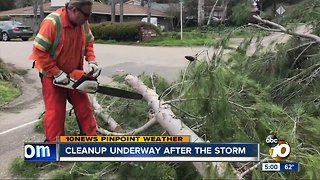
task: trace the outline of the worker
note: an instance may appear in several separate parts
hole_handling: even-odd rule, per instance
[[[95,55],[93,46],[94,38],[91,32],[88,20],[91,14],[93,4],[92,0],[71,0],[65,6],[48,15],[42,22],[38,33],[34,41],[32,53],[31,57],[34,61],[34,66],[38,69],[42,84],[42,91],[45,108],[44,121],[44,129],[47,142],[55,142],[57,136],[61,136],[65,135],[64,128],[66,109],[66,100],[73,105],[80,129],[80,133],[84,135],[96,135],[96,122],[90,102],[86,93],[71,89],[55,86],[53,81],[58,84],[65,85],[69,83],[71,79],[77,80],[86,74],[83,69],[84,59],[88,62],[90,70],[95,74],[101,72],[95,59]]]

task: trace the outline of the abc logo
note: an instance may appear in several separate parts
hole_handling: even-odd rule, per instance
[[[279,161],[284,161],[289,157],[291,150],[290,146],[289,145],[286,141],[282,139],[278,139],[275,135],[269,135],[266,139],[266,144],[270,147],[269,152],[270,155],[274,160]]]

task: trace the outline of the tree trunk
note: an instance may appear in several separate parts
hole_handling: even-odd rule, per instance
[[[263,4],[264,0],[263,0],[259,1],[258,5],[259,3],[259,7],[260,9],[258,10],[263,11]]]
[[[150,23],[151,21],[151,0],[148,0],[148,4],[147,15],[147,22]]]
[[[223,0],[222,2],[223,10],[221,20],[223,23],[226,19],[227,13],[227,8],[230,0]]]
[[[39,25],[38,14],[38,0],[34,0],[33,3],[33,13],[34,17],[33,21],[34,27],[34,33],[37,34],[39,29]]]
[[[111,0],[111,22],[115,22],[115,4],[114,0]]]
[[[120,0],[120,23],[124,22],[123,21],[123,11],[124,5],[123,4],[123,0]]]
[[[273,13],[273,17],[276,17],[277,13],[276,15],[276,2],[277,1],[273,0],[272,9]]]
[[[198,0],[198,26],[202,26],[204,22],[204,15],[205,17],[204,10],[204,0]]]
[[[148,103],[148,104],[153,110],[153,112],[156,112],[155,115],[157,122],[171,135],[190,135],[190,142],[203,143],[207,142],[200,137],[196,134],[179,119],[175,118],[176,117],[168,105],[164,105],[162,100],[158,100],[158,94],[153,90],[144,85],[143,82],[136,77],[131,75],[127,75],[125,79],[132,88],[137,92],[141,94]],[[224,174],[226,167],[226,163],[220,162],[193,162],[194,166],[201,175],[201,176],[205,178],[209,178],[208,175],[210,171],[213,172],[215,171],[220,177]]]
[[[214,5],[211,10],[208,21],[207,20],[207,25],[209,25],[212,17],[214,13],[214,10],[216,6],[219,1],[220,0],[216,0],[216,1]]]
[[[40,5],[39,3],[40,6],[39,9],[40,7],[40,21],[38,22],[42,22],[42,21],[44,18],[44,13],[43,0],[39,0]]]

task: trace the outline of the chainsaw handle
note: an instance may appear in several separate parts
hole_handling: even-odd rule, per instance
[[[84,75],[71,86],[75,89],[81,84],[85,81],[90,80],[96,80],[96,77],[91,76],[93,75],[93,71],[90,71],[90,72]]]

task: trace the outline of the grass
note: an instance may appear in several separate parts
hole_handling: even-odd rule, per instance
[[[0,104],[3,103],[9,102],[16,98],[16,97],[20,95],[21,91],[17,88],[10,82],[8,81],[0,80]]]
[[[26,162],[20,157],[16,157],[10,165],[10,172],[14,179],[73,179],[86,180],[90,179],[94,180],[95,179],[110,179],[111,177],[115,177],[114,173],[117,168],[118,163],[106,162],[74,162],[76,163],[68,162],[63,163],[59,162]]]
[[[125,42],[118,42],[114,40],[103,40],[99,39],[95,41],[95,43],[106,44],[130,45],[151,46],[201,46],[205,44],[209,45],[213,45],[220,39],[229,36],[232,38],[247,38],[252,36],[261,37],[267,35],[268,33],[256,29],[251,27],[242,27],[238,28],[232,27],[218,26],[216,27],[192,28],[186,28],[183,33],[182,40],[181,39],[180,32],[163,32],[160,36],[148,39],[142,42],[127,41]]]
[[[6,103],[11,101],[17,97],[21,94],[21,90],[16,87],[12,82],[11,80],[13,76],[13,74],[24,75],[28,72],[26,70],[16,69],[11,68],[7,66],[8,65],[4,63],[0,57],[0,106],[2,103],[2,105]]]
[[[216,34],[208,33],[186,32],[182,33],[182,41],[180,33],[173,32],[175,33],[163,33],[165,34],[158,36],[160,37],[152,38],[148,39],[140,43],[141,44],[147,46],[181,46],[200,45],[207,44],[211,45],[215,42],[216,42],[218,36],[214,35]]]
[[[103,40],[99,39],[95,41],[95,43],[102,44],[108,44],[127,45],[131,45],[150,46],[183,46],[198,45],[200,46],[204,44],[208,44],[212,45],[216,40],[214,36],[210,35],[194,35],[194,33],[187,32],[183,33],[183,40],[180,39],[180,33],[172,32],[174,33],[169,32],[171,33],[164,33],[161,35],[157,37],[148,39],[142,42],[127,41],[123,41],[119,42],[114,40]]]
[[[25,162],[23,158],[19,157],[18,157],[10,164],[10,168],[9,169],[11,174],[17,177],[32,178],[38,177],[41,167],[48,165],[50,163],[42,162]]]

